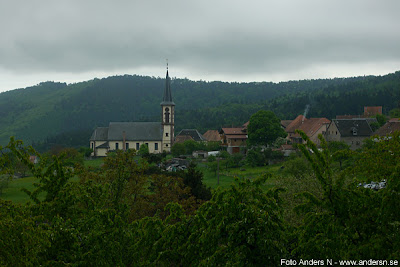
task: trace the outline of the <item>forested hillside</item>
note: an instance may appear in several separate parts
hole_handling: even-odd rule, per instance
[[[384,76],[379,76],[293,81],[277,83],[264,82],[240,83],[193,81],[186,79],[172,79],[171,87],[176,108],[176,130],[187,128],[198,128],[201,132],[229,125],[240,125],[248,120],[251,115],[260,109],[271,109],[283,119],[291,119],[304,112],[305,105],[310,105],[310,116],[323,116],[331,118],[338,114],[361,114],[363,105],[383,105],[384,113],[397,106],[400,99],[400,72]],[[125,75],[111,77],[73,84],[46,82],[32,87],[0,93],[0,144],[7,143],[11,135],[23,139],[26,143],[41,142],[67,144],[71,146],[86,145],[93,129],[98,126],[105,126],[111,121],[160,121],[160,106],[165,82],[164,78]]]

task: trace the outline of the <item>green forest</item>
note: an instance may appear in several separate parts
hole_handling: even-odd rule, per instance
[[[171,84],[173,99],[176,104],[175,131],[187,128],[194,128],[203,133],[209,129],[217,129],[223,126],[239,126],[248,121],[251,115],[261,109],[273,111],[281,119],[294,119],[298,114],[303,114],[306,106],[310,106],[308,117],[326,117],[330,119],[343,114],[362,114],[364,106],[383,106],[383,111],[386,115],[391,110],[398,107],[400,98],[400,72],[380,76],[366,76],[360,77],[291,81],[278,83],[266,82],[253,82],[249,83],[192,81],[185,79],[173,78]],[[87,146],[92,130],[98,126],[106,126],[111,121],[160,121],[160,104],[165,84],[165,78],[133,75],[122,75],[72,84],[45,82],[31,87],[0,93],[0,144],[6,145],[11,135],[21,139],[41,151],[45,151],[55,144],[71,147]]]
[[[101,165],[94,167],[82,165],[83,160],[71,161],[77,154],[69,150],[52,156],[36,152],[33,148],[13,139],[5,146],[0,148],[0,160],[2,177],[11,175],[23,165],[37,181],[32,188],[24,189],[30,200],[27,204],[18,204],[0,199],[0,266],[92,266],[287,266],[302,262],[306,265],[326,265],[327,261],[336,262],[352,260],[361,265],[359,261],[375,260],[382,265],[398,265],[400,253],[400,214],[398,210],[400,203],[400,132],[384,138],[374,137],[367,140],[359,151],[352,151],[340,144],[328,143],[320,136],[321,150],[302,132],[298,132],[306,142],[297,146],[300,152],[283,163],[283,171],[269,172],[263,161],[260,174],[246,178],[238,176],[231,185],[211,189],[203,183],[203,173],[192,163],[186,171],[173,173],[163,172],[153,164],[160,160],[146,154],[136,155],[136,151],[118,151],[107,156]],[[221,161],[221,168],[227,169],[238,163],[232,158]],[[385,188],[373,189],[363,185],[372,181],[385,183]],[[36,154],[41,160],[34,165],[28,158]]]

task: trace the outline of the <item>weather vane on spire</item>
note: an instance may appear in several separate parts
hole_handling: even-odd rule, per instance
[[[166,59],[167,69],[168,71],[168,59]]]

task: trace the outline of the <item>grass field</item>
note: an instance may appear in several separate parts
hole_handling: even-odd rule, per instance
[[[284,175],[281,170],[282,164],[273,165],[258,167],[251,167],[247,166],[239,168],[229,168],[227,171],[222,165],[219,174],[219,186],[218,183],[218,178],[216,174],[208,169],[206,163],[201,163],[197,166],[203,171],[204,175],[203,181],[207,185],[214,189],[218,187],[225,188],[232,184],[236,178],[241,179],[253,179],[258,177],[267,173],[272,174],[272,178],[268,179],[264,187],[266,189],[270,188],[276,185],[276,180],[278,176]]]
[[[218,181],[218,176],[207,168],[207,163],[198,163],[198,167],[204,174],[203,182],[208,186],[214,189],[219,187],[224,188],[228,188],[235,180],[235,178],[242,179],[253,179],[266,173],[270,173],[274,175],[270,178],[263,187],[266,189],[276,186],[276,178],[282,175],[281,164],[261,167],[250,167],[246,166],[241,168],[229,168],[227,171],[222,165],[219,174],[219,184]],[[29,201],[29,196],[20,189],[25,188],[30,191],[34,189],[34,184],[37,180],[33,177],[26,177],[24,178],[15,179],[9,182],[8,187],[3,189],[3,193],[0,197],[3,199],[12,201],[15,203],[25,203]],[[91,160],[87,160],[83,163],[85,167],[99,168],[103,162],[102,158]],[[78,178],[74,178],[73,181]]]
[[[15,203],[19,203],[21,204],[25,203],[29,201],[29,198],[27,194],[20,189],[25,188],[30,191],[34,189],[34,185],[32,185],[36,182],[36,178],[32,177],[26,177],[24,178],[14,179],[8,183],[8,187],[3,189],[3,193],[0,197],[5,200],[9,200]]]
[[[103,158],[95,158],[97,159],[85,160],[84,162],[84,166],[87,167],[97,168],[100,167],[103,162]]]

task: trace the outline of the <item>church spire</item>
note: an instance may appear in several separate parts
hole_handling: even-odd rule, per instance
[[[161,105],[175,105],[175,104],[172,99],[172,97],[170,85],[170,79],[168,71],[168,61],[167,63],[167,68],[166,79],[164,93],[163,98],[163,102],[162,100]]]

